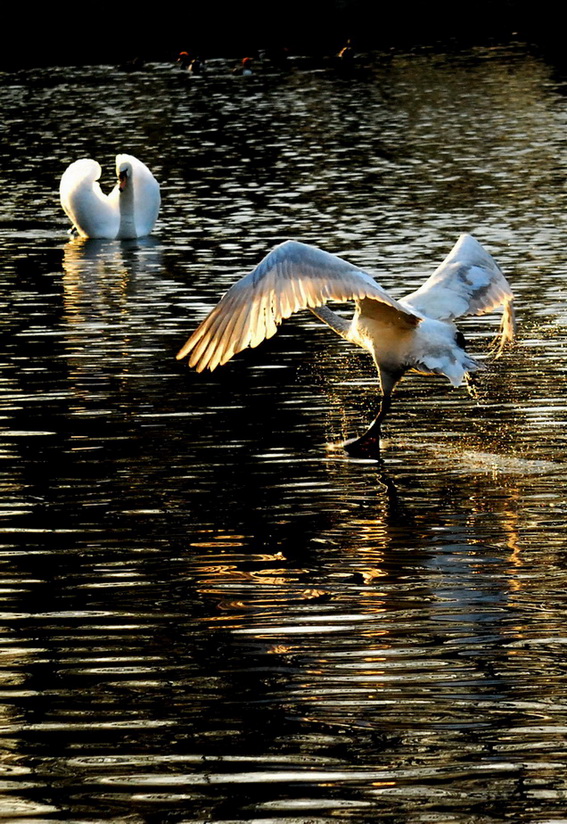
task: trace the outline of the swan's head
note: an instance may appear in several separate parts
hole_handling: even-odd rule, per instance
[[[121,192],[125,189],[128,183],[131,178],[132,172],[132,167],[130,162],[124,161],[117,166],[118,187]]]

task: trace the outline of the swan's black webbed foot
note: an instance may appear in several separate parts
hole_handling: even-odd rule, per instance
[[[348,454],[354,457],[378,459],[380,454],[381,425],[391,406],[391,396],[388,394],[382,397],[378,414],[372,423],[363,435],[358,438],[350,439],[343,443],[342,447]]]
[[[347,440],[342,444],[342,448],[352,457],[379,459],[380,455],[380,437],[379,433],[368,431],[359,437]]]

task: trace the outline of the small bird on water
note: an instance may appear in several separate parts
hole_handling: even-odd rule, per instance
[[[199,372],[207,368],[213,370],[247,347],[254,347],[274,335],[280,322],[298,310],[307,309],[345,339],[367,350],[373,357],[380,378],[381,400],[377,416],[364,434],[342,444],[347,453],[356,457],[375,457],[379,456],[381,424],[390,409],[393,389],[407,372],[446,376],[454,387],[460,386],[470,374],[484,367],[466,353],[464,337],[452,321],[460,317],[485,314],[503,307],[498,353],[514,338],[515,322],[512,291],[496,262],[471,234],[463,234],[440,266],[417,290],[400,300],[394,299],[366,272],[337,256],[301,242],[287,241],[275,247],[255,269],[234,284],[186,342],[176,357],[182,359],[189,355],[189,364]],[[326,306],[328,301],[346,302],[355,301],[353,320],[347,320]]]

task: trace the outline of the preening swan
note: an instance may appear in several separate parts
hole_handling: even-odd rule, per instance
[[[125,154],[116,155],[116,171],[118,182],[109,195],[103,193],[98,182],[102,172],[99,163],[91,159],[80,159],[71,164],[62,175],[60,186],[61,205],[79,234],[86,238],[127,239],[142,237],[151,233],[158,215],[160,204],[160,187],[149,169],[135,157]]]
[[[336,256],[300,242],[288,241],[278,246],[265,257],[255,269],[233,285],[179,351],[178,360],[189,355],[189,364],[199,372],[207,368],[214,369],[248,346],[254,347],[275,334],[279,323],[296,311],[308,309],[341,336],[365,349],[372,355],[379,373],[382,397],[378,414],[368,430],[359,438],[345,442],[344,447],[351,455],[372,456],[379,452],[380,426],[391,405],[392,391],[407,371],[443,375],[456,387],[462,384],[468,374],[483,367],[465,353],[463,336],[452,322],[459,317],[484,314],[503,306],[500,348],[514,337],[515,324],[512,291],[496,262],[470,234],[462,234],[447,257],[421,287],[401,300],[395,300],[366,272]],[[355,300],[355,313],[350,322],[324,305],[332,300],[341,302]]]

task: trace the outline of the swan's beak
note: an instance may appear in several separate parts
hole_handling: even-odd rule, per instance
[[[126,171],[120,171],[118,177],[118,181],[119,191],[123,191],[126,186],[127,182],[128,176]]]

